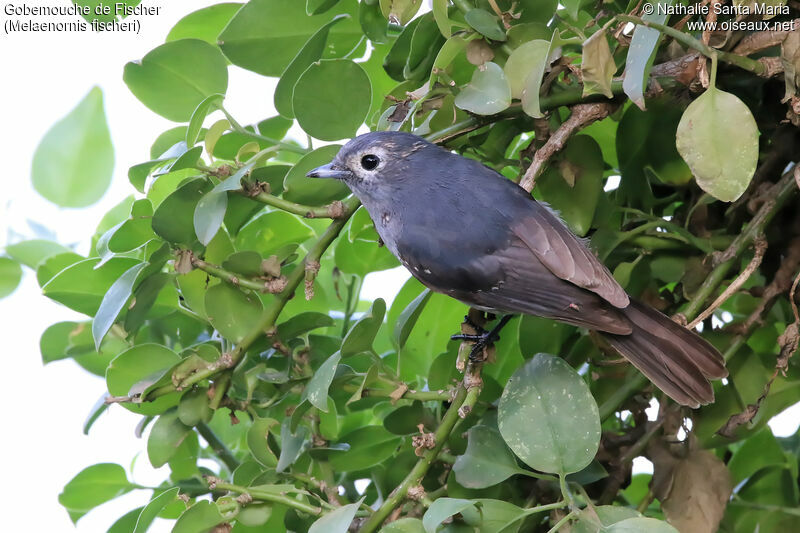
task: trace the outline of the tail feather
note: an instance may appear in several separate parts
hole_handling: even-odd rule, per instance
[[[629,335],[602,334],[609,342],[617,350],[658,387],[677,402],[695,408],[714,401],[714,393],[709,379],[717,379],[727,376],[723,357],[710,343],[692,331],[677,324],[661,313],[639,302],[631,300],[630,306],[622,310],[633,325],[633,332]]]

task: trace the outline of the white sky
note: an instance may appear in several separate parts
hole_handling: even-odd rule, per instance
[[[150,145],[159,133],[175,125],[149,111],[133,97],[121,79],[124,62],[139,58],[163,41],[171,26],[187,13],[216,2],[205,0],[144,0],[146,5],[163,7],[159,17],[142,17],[141,33],[70,33],[0,34],[0,156],[4,186],[0,195],[0,247],[11,231],[33,238],[28,219],[53,230],[61,243],[80,242],[79,252],[86,253],[85,237],[91,234],[103,213],[133,190],[126,179],[128,166],[148,159]],[[156,484],[167,476],[166,467],[161,472],[152,470],[143,451],[146,441],[133,438],[133,429],[139,418],[116,406],[97,422],[88,438],[80,432],[88,411],[105,390],[104,380],[90,375],[69,360],[42,366],[37,342],[44,328],[58,321],[86,318],[42,297],[32,272],[26,272],[22,286],[10,297],[0,302],[0,328],[5,366],[0,387],[0,403],[3,407],[4,429],[0,447],[2,451],[4,480],[0,485],[0,500],[6,510],[3,531],[73,531],[73,526],[56,498],[65,483],[84,467],[99,462],[117,462],[127,468],[138,453],[133,479],[141,484]],[[72,109],[95,84],[104,90],[106,110],[115,150],[115,171],[111,189],[97,205],[81,210],[60,209],[41,198],[30,186],[30,166],[34,149],[48,128]],[[226,106],[241,123],[251,123],[275,114],[271,95],[276,82],[231,66]],[[118,516],[147,502],[149,492],[137,491],[105,505],[83,517],[75,530],[84,533],[105,531]],[[408,275],[396,270],[373,275],[365,287],[365,298],[391,297]],[[782,435],[796,431],[798,411],[784,413],[785,421],[775,425]],[[68,0],[39,0],[28,5],[63,5]],[[169,531],[168,523],[156,524],[150,531]],[[0,11],[0,26],[9,17]],[[3,10],[9,2],[0,0]]]

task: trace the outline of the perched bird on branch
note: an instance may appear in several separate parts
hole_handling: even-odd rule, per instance
[[[478,162],[450,152],[411,134],[399,132],[374,132],[357,137],[345,145],[331,163],[310,171],[308,177],[337,179],[345,182],[367,209],[384,244],[415,277],[432,290],[449,295],[477,309],[505,316],[491,332],[485,332],[475,338],[477,351],[497,339],[497,333],[515,312],[544,317],[598,331],[607,341],[665,393],[679,403],[693,407],[712,402],[714,395],[710,380],[728,375],[721,355],[709,342],[648,306],[630,298],[592,251],[566,227],[558,215],[510,180]]]

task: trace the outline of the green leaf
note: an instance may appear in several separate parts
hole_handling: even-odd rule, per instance
[[[341,354],[338,351],[331,356],[317,369],[304,390],[300,401],[307,400],[321,411],[328,413],[328,391],[335,375],[338,364],[341,359]]]
[[[498,425],[503,438],[516,455],[531,467],[539,471],[557,473],[563,475],[581,470],[591,462],[597,451],[600,438],[600,421],[596,403],[583,379],[564,360],[541,352],[515,372],[504,391],[498,407]]]
[[[677,150],[691,169],[700,187],[719,200],[730,202],[739,198],[747,188],[755,172],[759,153],[758,128],[754,118],[747,105],[734,95],[720,90],[712,85],[685,110],[677,129],[676,142]]]
[[[432,0],[432,10],[435,21],[441,33],[444,37],[449,39],[452,34],[452,22],[449,18],[448,13],[448,6],[449,2],[446,0]]]
[[[366,469],[383,462],[393,455],[402,441],[401,437],[391,433],[382,426],[370,425],[355,430],[340,438],[338,442],[349,444],[350,448],[345,451],[333,452],[328,459],[335,471],[347,472]]]
[[[422,521],[416,518],[400,518],[400,519],[389,523],[380,530],[380,533],[425,533],[425,529]]]
[[[5,252],[13,259],[22,264],[34,269],[45,260],[55,255],[62,253],[70,252],[70,250],[58,243],[46,240],[38,239],[32,239],[5,246]]]
[[[314,236],[313,230],[299,218],[283,211],[272,211],[261,215],[251,220],[240,230],[235,242],[236,248],[240,250],[252,250],[260,253],[262,257],[267,258],[276,253],[286,246],[299,244]]]
[[[319,61],[323,54],[328,36],[332,27],[339,22],[346,19],[349,15],[338,15],[329,22],[325,24],[312,35],[281,75],[274,92],[274,104],[276,109],[282,117],[291,118],[295,117],[292,100],[295,86],[299,78],[315,61]]]
[[[661,36],[660,31],[641,25],[637,25],[634,30],[629,49],[627,55],[623,83],[623,91],[640,109],[645,110],[644,91],[649,75],[649,71],[655,56],[656,46]],[[667,18],[667,8],[672,5],[673,0],[654,0],[655,8],[653,13],[643,15],[642,20],[663,24]]]
[[[465,15],[465,20],[469,25],[487,38],[497,41],[505,41],[507,38],[505,32],[502,27],[499,19],[494,15],[483,9],[477,8],[468,11]]]
[[[152,50],[139,61],[130,62],[125,65],[123,79],[135,96],[151,110],[168,119],[178,122],[188,121],[199,104],[208,97],[217,93],[224,94],[227,89],[228,80],[227,63],[218,48],[198,39],[182,39],[166,43]]]
[[[573,232],[582,237],[590,230],[603,185],[603,177],[605,166],[601,149],[594,139],[586,135],[576,135],[569,140],[562,152],[560,161],[556,164],[548,167],[536,183],[535,197],[548,203],[557,211]]]
[[[307,441],[309,430],[304,426],[300,426],[293,433],[291,430],[291,418],[285,418],[281,426],[281,449],[277,464],[275,468],[277,472],[282,472],[292,465],[307,448],[311,444]]]
[[[402,348],[405,344],[410,334],[431,296],[432,292],[426,288],[403,310],[395,324],[393,339],[398,347]]]
[[[113,258],[98,268],[99,258],[92,258],[76,262],[65,268],[59,272],[43,286],[43,294],[49,298],[58,302],[74,310],[91,316],[95,315],[105,295],[113,284],[121,275],[140,262],[130,258]],[[45,267],[51,262],[65,254],[60,254],[46,261],[40,268]]]
[[[467,111],[480,115],[490,115],[498,113],[508,108],[511,102],[511,89],[502,68],[493,62],[488,62],[475,70],[470,83],[459,92],[455,99],[456,106]]]
[[[207,500],[199,500],[180,515],[172,530],[172,533],[207,533],[215,526],[225,521],[218,508],[215,503]]]
[[[220,283],[208,289],[205,298],[205,310],[211,323],[223,337],[237,344],[256,327],[260,320],[263,309],[261,301],[255,294],[246,294],[242,291],[226,283]]]
[[[578,516],[578,521],[574,523],[571,533],[594,533],[607,532],[609,526],[624,520],[642,516],[636,510],[625,507],[608,505],[593,507],[594,514],[590,509],[583,510]]]
[[[309,529],[309,533],[347,533],[358,509],[361,502],[345,505],[325,514],[314,522]]]
[[[138,516],[133,533],[146,533],[152,523],[163,510],[167,506],[176,501],[180,489],[177,486],[166,490],[155,496],[149,502],[141,511]]]
[[[36,273],[37,281],[40,287],[44,287],[49,281],[66,268],[86,259],[82,256],[72,252],[64,252],[66,253],[57,254],[49,258],[44,260],[41,264],[37,266]],[[114,281],[110,280],[109,286]]]
[[[14,292],[21,281],[22,275],[22,270],[19,264],[15,260],[5,257],[0,257],[0,299],[7,297]]]
[[[387,34],[388,26],[388,22],[381,12],[379,4],[377,3],[360,2],[359,7],[359,21],[361,28],[365,35],[373,44],[378,43],[386,43],[389,39]]]
[[[200,102],[195,109],[192,114],[187,127],[185,140],[188,147],[193,147],[198,141],[203,123],[207,115],[220,108],[224,98],[224,94],[212,94]]]
[[[59,503],[67,509],[71,519],[75,523],[88,512],[101,504],[118,497],[132,490],[134,486],[128,481],[125,471],[120,465],[111,463],[101,463],[86,468],[70,480],[59,495]]]
[[[193,427],[201,423],[209,423],[213,416],[213,411],[209,406],[208,388],[203,387],[190,390],[182,396],[178,405],[177,412],[178,418],[182,424],[189,427]]]
[[[384,17],[394,24],[404,26],[416,15],[423,0],[380,0],[379,4]]]
[[[159,377],[176,365],[181,359],[175,352],[159,344],[146,343],[137,345],[124,351],[112,360],[106,372],[106,381],[109,393],[114,396],[128,396],[133,387],[149,379],[155,381],[154,376]],[[156,415],[177,404],[179,396],[176,392],[156,399],[150,402],[135,404],[127,402],[121,404],[128,410],[145,415]]]
[[[293,316],[277,326],[277,330],[278,338],[285,342],[287,342],[295,338],[322,327],[329,327],[334,325],[334,321],[329,315],[317,312],[304,312]]]
[[[92,323],[92,333],[96,349],[99,349],[103,339],[132,295],[134,285],[140,273],[149,263],[141,263],[132,267],[120,276],[111,286],[108,291],[104,296],[96,315]]]
[[[103,105],[103,92],[95,86],[70,113],[51,127],[37,147],[33,157],[32,182],[36,191],[48,200],[61,207],[86,207],[99,200],[110,185],[114,163],[114,153]]]
[[[190,244],[196,241],[194,222],[194,214],[197,205],[203,197],[211,188],[210,183],[204,178],[195,178],[185,183],[175,191],[165,198],[158,207],[153,215],[152,224],[153,231],[168,242],[175,243]]]
[[[332,29],[323,58],[342,57],[355,48],[363,37],[356,15],[357,3],[351,0],[340,1],[335,7],[319,15],[307,16],[303,0],[252,0],[242,7],[219,36],[220,45],[223,52],[234,64],[266,76],[279,77],[309,38],[323,25],[339,14],[346,13],[352,17]]]
[[[550,42],[546,40],[536,39],[525,43],[516,48],[509,57],[504,67],[504,71],[511,89],[511,95],[515,98],[521,98],[526,86],[526,80],[532,75],[537,76],[540,81],[547,64],[547,60],[550,48]]]
[[[478,425],[471,428],[468,433],[468,444],[465,453],[457,457],[453,467],[458,483],[465,487],[474,489],[485,488],[501,482],[520,471],[513,454],[506,445],[498,431],[488,426]]]
[[[306,0],[306,14],[310,16],[324,13],[339,2],[339,0]]]
[[[428,508],[423,517],[423,523],[426,533],[435,533],[439,525],[448,518],[465,510],[474,505],[473,501],[465,499],[460,499],[443,497],[435,500]]]
[[[468,525],[477,528],[480,533],[494,533],[500,531],[507,533],[513,533],[518,531],[521,520],[526,516],[524,510],[517,506],[505,501],[484,498],[473,500],[475,506],[462,511],[463,521]]]
[[[613,97],[611,86],[613,76],[617,69],[608,42],[605,29],[594,33],[583,44],[581,66],[581,72],[583,80],[583,97],[593,94],[602,94],[609,98]]]
[[[678,533],[677,529],[665,522],[653,518],[641,517],[633,517],[615,523],[604,530],[608,533]]]
[[[727,465],[733,485],[737,485],[765,467],[787,464],[787,459],[777,440],[769,427],[765,427],[746,440],[742,444],[734,453]]]
[[[365,352],[371,352],[374,340],[382,324],[386,309],[384,299],[378,298],[373,303],[369,310],[354,324],[343,339],[341,347],[341,353],[342,357],[347,357],[359,354]]]
[[[230,20],[243,5],[239,3],[220,3],[197,10],[181,18],[172,28],[166,38],[166,42],[176,41],[182,39],[199,39],[207,42],[212,45],[216,45],[218,36]]]
[[[143,508],[139,507],[132,510],[117,519],[109,528],[105,533],[130,533],[135,527],[137,519]]]
[[[371,105],[372,91],[370,80],[363,68],[354,61],[340,59],[318,61],[307,68],[298,79],[294,87],[292,102],[294,113],[301,127],[311,136],[321,140],[332,141],[355,136],[357,130],[364,122]],[[348,105],[341,105],[346,101]]]
[[[179,420],[177,409],[173,408],[158,417],[151,430],[147,443],[147,451],[150,462],[154,468],[159,468],[168,462],[176,452],[178,448],[191,431],[191,427],[184,424]]]
[[[275,468],[278,463],[278,459],[270,448],[268,441],[269,434],[273,427],[280,425],[277,420],[270,418],[258,418],[254,420],[247,433],[247,444],[253,457],[262,465],[268,468]]]
[[[320,206],[345,197],[350,192],[348,187],[342,182],[338,180],[313,179],[306,176],[308,172],[317,167],[330,162],[336,155],[342,146],[333,144],[321,147],[303,156],[287,173],[284,180],[285,191],[283,195],[285,199],[306,205]]]

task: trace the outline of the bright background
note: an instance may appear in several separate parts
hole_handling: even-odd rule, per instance
[[[223,0],[144,0],[146,6],[161,6],[161,15],[141,18],[141,33],[28,33],[0,34],[0,148],[3,190],[0,194],[0,245],[43,235],[37,231],[51,232],[51,238],[63,244],[75,244],[79,253],[88,254],[88,238],[105,212],[133,191],[127,180],[127,168],[148,159],[150,145],[159,133],[176,125],[144,108],[122,82],[122,68],[127,61],[138,59],[163,42],[170,28],[187,13]],[[144,485],[160,483],[169,473],[152,469],[143,452],[146,440],[136,440],[133,433],[138,417],[115,405],[95,423],[89,438],[80,431],[87,413],[105,391],[104,381],[84,371],[69,359],[43,367],[37,343],[42,331],[54,322],[86,318],[43,297],[32,273],[27,269],[22,284],[12,296],[0,301],[0,341],[3,372],[0,381],[0,399],[4,423],[0,447],[4,461],[0,497],[4,511],[3,531],[104,532],[116,518],[148,501],[149,491],[135,491],[104,505],[83,517],[75,529],[56,498],[64,485],[81,469],[97,462],[116,462],[132,470],[132,480]],[[37,144],[53,123],[69,112],[95,84],[104,91],[106,112],[115,150],[115,170],[111,187],[102,200],[90,208],[78,210],[57,208],[39,196],[30,185],[30,165]],[[226,107],[240,123],[252,123],[276,114],[271,98],[276,81],[230,66]],[[368,276],[362,296],[371,300],[381,295],[389,303],[409,275],[401,268]],[[800,420],[800,410],[792,407],[770,423],[778,437],[794,434]],[[68,0],[37,0],[29,5],[63,5]],[[650,471],[652,467],[641,457],[635,464],[635,471]],[[155,523],[151,531],[169,531],[169,522]],[[0,27],[5,20],[6,0],[0,0]]]

